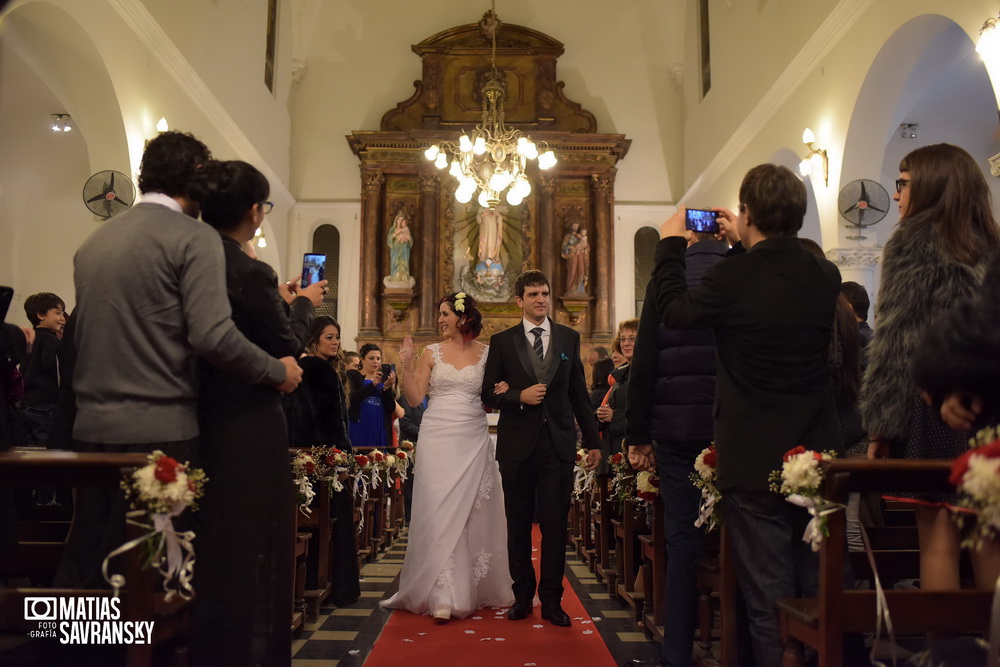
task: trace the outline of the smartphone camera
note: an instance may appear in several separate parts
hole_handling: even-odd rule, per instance
[[[316,282],[322,281],[324,277],[326,254],[306,253],[304,256],[301,283],[301,287],[304,288]]]
[[[383,382],[388,379],[390,374],[395,371],[395,364],[381,364],[381,371]]]
[[[719,228],[717,220],[717,213],[711,210],[695,209],[686,209],[685,221],[687,230],[706,233],[715,234],[719,233]]]

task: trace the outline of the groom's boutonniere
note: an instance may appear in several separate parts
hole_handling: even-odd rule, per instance
[[[561,360],[566,361],[570,360],[569,359],[565,353],[561,353]]]

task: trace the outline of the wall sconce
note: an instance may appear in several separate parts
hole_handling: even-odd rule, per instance
[[[164,116],[160,118],[156,125],[156,130],[161,133],[166,132],[170,129]]]
[[[266,237],[264,233],[262,228],[259,227],[254,234],[257,247],[262,248],[266,248],[267,246]]]
[[[980,36],[975,50],[980,54],[984,61],[995,63],[1000,55],[1000,35],[997,30],[998,20],[998,18],[988,18],[984,23],[980,29]]]
[[[900,137],[904,139],[913,140],[917,139],[917,124],[905,123],[899,125],[900,133]]]
[[[807,146],[809,152],[799,164],[799,171],[802,176],[809,176],[812,172],[812,157],[819,155],[822,161],[823,167],[824,184],[828,186],[828,172],[829,168],[827,150],[814,148],[813,145],[816,139],[811,129],[807,128],[803,131],[802,140],[803,144]]]
[[[51,130],[54,132],[68,132],[73,129],[72,120],[69,114],[51,114],[52,121],[51,126]]]

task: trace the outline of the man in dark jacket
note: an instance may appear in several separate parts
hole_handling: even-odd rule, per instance
[[[724,520],[731,540],[738,584],[745,600],[757,665],[781,665],[783,650],[774,602],[777,598],[815,595],[818,589],[818,558],[801,538],[810,515],[768,490],[768,473],[781,467],[783,453],[801,444],[813,450],[841,450],[842,444],[827,356],[841,283],[837,266],[804,250],[796,236],[802,225],[807,206],[805,185],[786,167],[766,164],[750,169],[739,188],[739,216],[725,210],[719,213],[735,223],[746,251],[708,268],[697,287],[688,286],[685,270],[684,211],[663,222],[655,256],[654,289],[656,309],[666,327],[687,329],[714,328],[718,366],[713,430],[718,456],[718,487],[723,497]]]
[[[698,514],[700,492],[689,479],[697,455],[712,443],[712,407],[715,399],[716,369],[714,336],[711,329],[673,330],[663,325],[655,305],[654,285],[649,283],[642,311],[630,378],[627,407],[625,444],[629,447],[629,459],[654,453],[660,481],[659,489],[665,507],[664,524],[667,555],[666,586],[668,600],[660,662],[653,660],[652,665],[665,663],[677,667],[690,667],[696,619],[697,592],[695,562],[702,554],[703,534],[694,524]],[[707,269],[723,259],[729,247],[709,233],[691,232],[685,256],[685,275],[689,288],[697,287]]]

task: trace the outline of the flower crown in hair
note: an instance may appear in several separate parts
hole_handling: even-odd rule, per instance
[[[455,312],[460,313],[465,313],[465,301],[464,301],[467,296],[465,292],[460,292],[455,294],[454,308]]]

